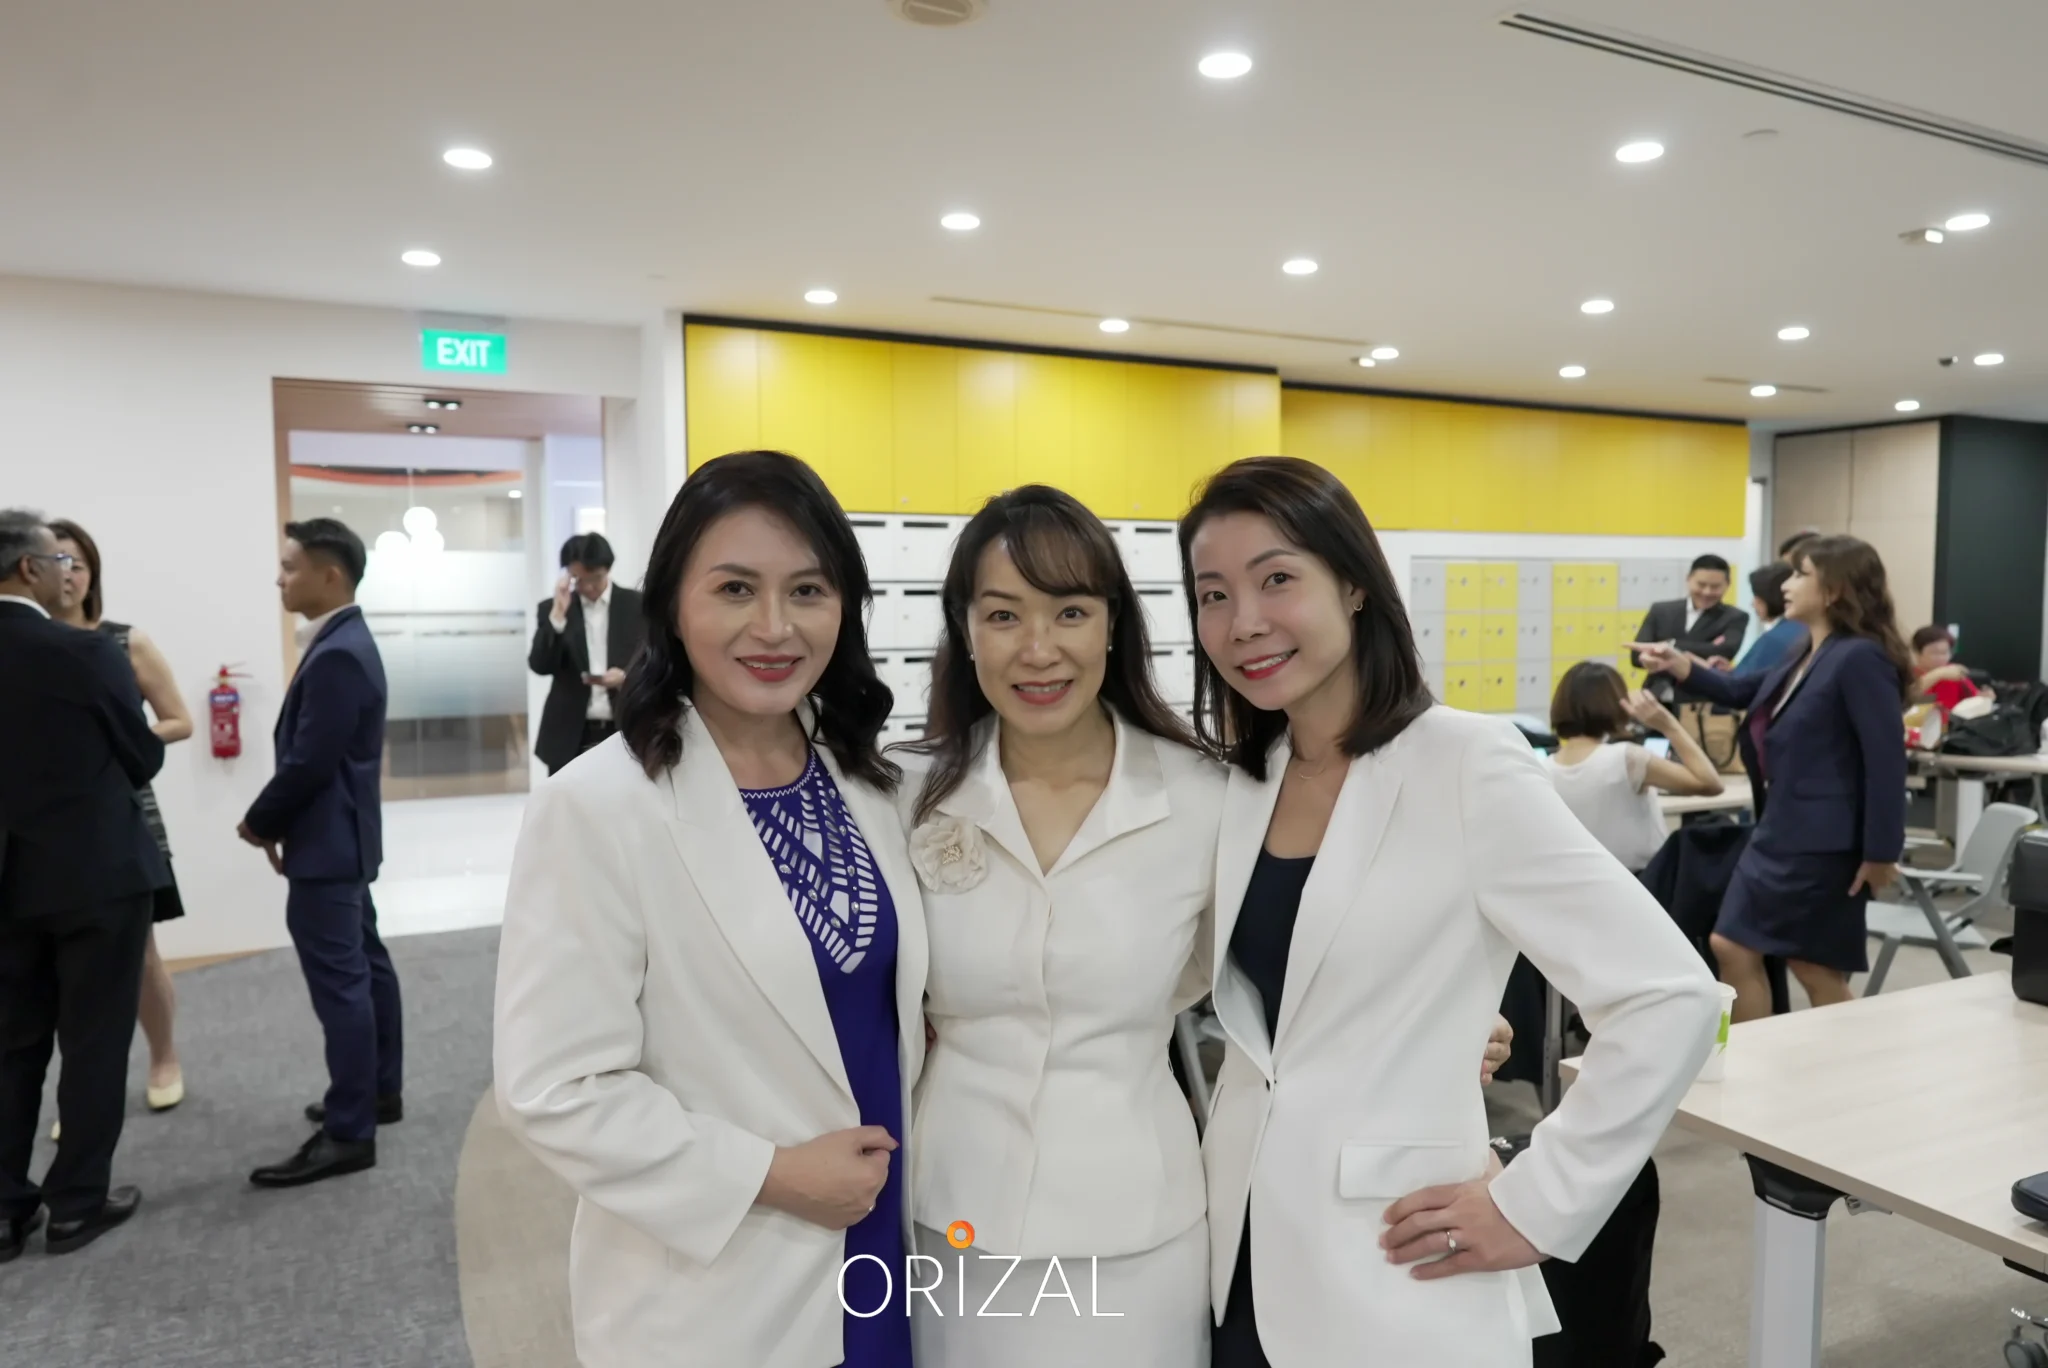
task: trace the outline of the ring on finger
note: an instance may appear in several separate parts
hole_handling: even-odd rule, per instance
[[[1460,1251],[1460,1246],[1454,1234],[1446,1230],[1447,1256],[1456,1256]]]

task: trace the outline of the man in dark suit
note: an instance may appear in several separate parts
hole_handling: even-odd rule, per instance
[[[13,510],[0,512],[0,847],[0,1264],[18,1257],[47,1207],[49,1253],[71,1253],[129,1218],[141,1199],[135,1187],[110,1188],[112,1160],[123,1129],[128,1069],[154,890],[168,884],[168,870],[145,821],[136,791],[160,769],[165,750],[146,720],[134,671],[111,637],[54,623],[68,560],[39,516]],[[53,1044],[62,1048],[59,1088],[60,1147],[39,1186],[27,1175]]]
[[[306,1110],[321,1127],[289,1160],[253,1171],[251,1183],[267,1187],[295,1186],[375,1166],[375,1130],[402,1117],[402,1032],[399,982],[378,932],[370,888],[381,862],[381,777],[388,690],[381,657],[354,597],[368,560],[362,540],[341,522],[322,518],[287,524],[278,585],[285,609],[307,619],[298,636],[304,653],[288,691],[275,733],[276,771],[237,830],[244,840],[263,848],[289,883],[286,920],[323,1032],[330,1085],[323,1102]]]
[[[1739,652],[1748,623],[1747,614],[1724,602],[1730,583],[1730,567],[1723,558],[1708,553],[1697,558],[1689,570],[1686,599],[1658,602],[1650,608],[1634,640],[1641,642],[1663,642],[1727,669]],[[1665,701],[1698,701],[1694,694],[1678,685],[1667,673],[1651,675],[1648,688]],[[1642,665],[1641,653],[1632,653],[1637,665]]]
[[[641,594],[611,583],[614,552],[602,534],[590,533],[571,537],[561,548],[562,573],[553,598],[539,603],[536,629],[529,654],[530,670],[553,679],[534,744],[534,753],[547,765],[550,775],[615,732],[616,699],[630,663],[644,640]]]

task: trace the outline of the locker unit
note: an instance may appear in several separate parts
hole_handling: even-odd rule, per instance
[[[1449,706],[1472,711],[1482,711],[1484,667],[1477,664],[1449,664],[1444,669],[1444,688],[1440,698]]]
[[[1481,608],[1490,611],[1514,610],[1518,606],[1519,562],[1489,562],[1482,565]]]
[[[1446,615],[1440,612],[1418,614],[1410,620],[1419,655],[1426,665],[1430,664],[1441,665],[1446,661]]]
[[[1480,659],[1487,661],[1513,661],[1518,659],[1519,646],[1518,617],[1513,611],[1488,611],[1480,614],[1480,630],[1481,638]]]
[[[1440,614],[1446,611],[1445,561],[1418,559],[1411,563],[1407,610],[1411,615]]]
[[[1522,661],[1515,666],[1515,710],[1547,720],[1553,691],[1547,661]]]
[[[1194,697],[1195,663],[1193,648],[1156,649],[1152,653],[1152,667],[1155,679],[1164,700],[1177,708],[1191,704]]]
[[[1513,662],[1492,662],[1483,665],[1478,710],[1486,712],[1508,712],[1516,709],[1517,668]]]
[[[1175,525],[1169,523],[1121,522],[1112,526],[1130,578],[1137,584],[1158,583],[1179,584],[1183,576]]]
[[[1580,565],[1582,577],[1582,605],[1591,608],[1613,608],[1617,601],[1617,565],[1612,562],[1593,562]]]
[[[1478,562],[1449,562],[1445,568],[1445,604],[1447,612],[1479,611],[1483,605],[1484,565]]]
[[[1552,627],[1553,615],[1549,609],[1533,610],[1524,608],[1516,614],[1517,647],[1514,658],[1519,661],[1544,661],[1550,657],[1552,650]]]
[[[1517,562],[1517,591],[1516,606],[1519,611],[1548,611],[1553,605],[1553,570],[1550,562],[1537,560]]]
[[[1144,587],[1137,590],[1140,605],[1145,617],[1149,639],[1154,646],[1190,644],[1194,638],[1183,590],[1178,585],[1169,587]]]
[[[1454,612],[1445,614],[1445,643],[1444,660],[1450,665],[1481,660],[1482,630],[1482,615],[1477,612]]]

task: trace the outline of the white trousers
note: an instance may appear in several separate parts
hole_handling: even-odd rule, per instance
[[[1134,1255],[1094,1259],[1086,1255],[1030,1259],[994,1256],[979,1248],[951,1249],[942,1233],[920,1225],[915,1230],[917,1253],[939,1261],[937,1271],[927,1262],[915,1272],[918,1287],[942,1279],[932,1293],[911,1298],[917,1368],[1208,1368],[1210,1314],[1207,1224],[1205,1219],[1163,1245]]]

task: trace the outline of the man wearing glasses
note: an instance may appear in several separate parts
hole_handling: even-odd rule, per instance
[[[46,1249],[52,1254],[72,1253],[128,1219],[140,1203],[137,1188],[109,1186],[125,1108],[128,1068],[154,892],[169,876],[135,794],[163,765],[164,746],[150,729],[132,667],[112,637],[54,623],[69,562],[41,517],[23,510],[0,510],[0,714],[0,968],[0,1264],[18,1258],[47,1213]],[[30,1180],[28,1169],[53,1044],[62,1049],[59,1150],[39,1184]]]

